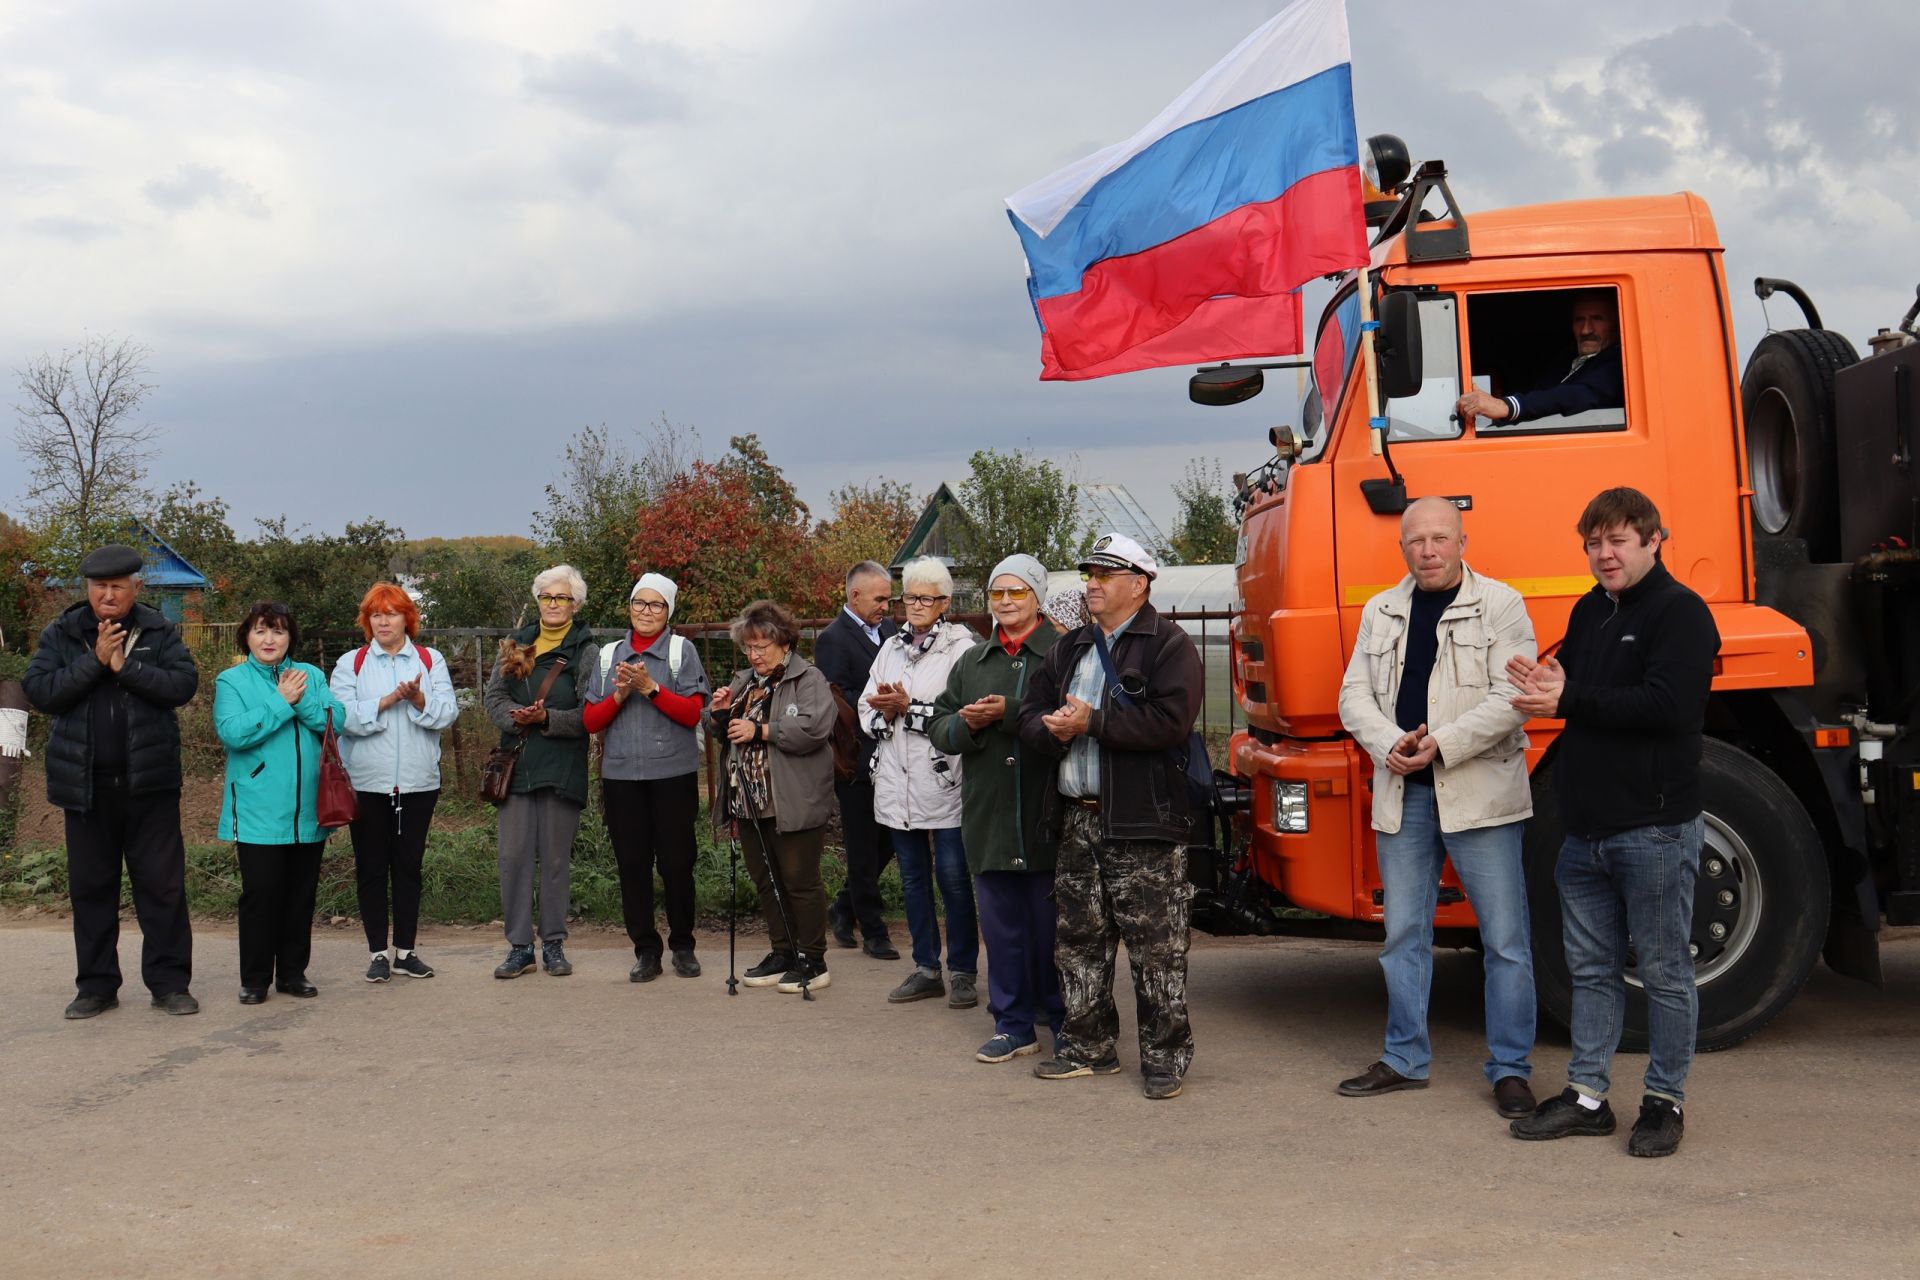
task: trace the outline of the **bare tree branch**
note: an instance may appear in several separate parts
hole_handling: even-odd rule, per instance
[[[15,439],[30,468],[29,507],[44,517],[67,523],[82,540],[102,522],[127,513],[143,499],[147,466],[153,455],[158,428],[137,417],[153,386],[146,381],[148,348],[131,341],[104,336],[89,337],[76,349],[63,350],[57,358],[44,354],[16,373],[22,400],[15,405]]]

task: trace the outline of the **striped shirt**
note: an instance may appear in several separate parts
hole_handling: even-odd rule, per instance
[[[1099,799],[1100,792],[1099,745],[1089,732],[1074,738],[1060,768],[1058,786],[1060,793],[1070,798]],[[1103,665],[1093,647],[1088,645],[1069,682],[1066,693],[1097,709],[1103,706],[1106,683]],[[1096,630],[1095,644],[1104,644],[1110,650],[1130,625],[1134,617],[1130,617],[1107,635]]]

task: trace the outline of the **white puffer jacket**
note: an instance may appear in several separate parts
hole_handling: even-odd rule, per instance
[[[922,645],[913,644],[905,629],[883,642],[856,708],[862,727],[878,742],[873,772],[875,820],[889,828],[904,830],[948,829],[961,826],[961,757],[936,751],[925,731],[937,698],[945,691],[951,670],[961,655],[978,641],[974,633],[961,624],[942,621]],[[869,701],[880,683],[904,684],[911,702],[907,713],[890,722]]]

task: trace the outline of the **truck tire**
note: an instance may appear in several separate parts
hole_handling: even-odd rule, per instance
[[[1841,369],[1858,362],[1857,351],[1845,336],[1829,330],[1801,329],[1770,333],[1757,344],[1746,367],[1741,389],[1755,538],[1804,538],[1812,562],[1833,562],[1839,555],[1839,515],[1835,423],[1834,376]]]
[[[1706,826],[1695,896],[1693,928],[1699,1003],[1698,1050],[1725,1049],[1754,1034],[1786,1007],[1810,974],[1826,932],[1831,892],[1822,841],[1803,806],[1783,782],[1756,759],[1731,745],[1709,739],[1704,744],[1701,777]],[[1569,1022],[1572,990],[1564,949],[1559,895],[1553,876],[1564,834],[1548,768],[1534,774],[1534,812],[1524,840],[1537,998],[1547,1016],[1565,1028]],[[1647,1000],[1634,975],[1630,950],[1623,1050],[1643,1051],[1647,1043]]]

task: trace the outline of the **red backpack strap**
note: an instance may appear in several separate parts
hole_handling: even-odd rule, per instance
[[[416,642],[413,646],[420,661],[426,671],[430,672],[433,664],[429,650]]]
[[[370,649],[370,645],[363,645],[355,654],[353,662],[353,671],[357,678],[360,673]]]

